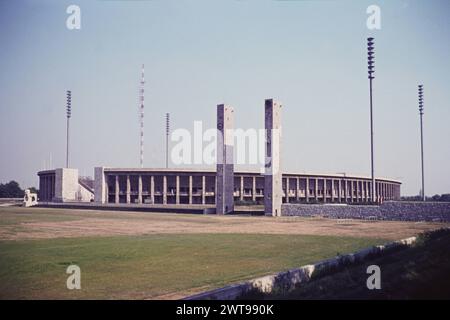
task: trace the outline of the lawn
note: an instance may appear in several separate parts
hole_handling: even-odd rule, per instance
[[[214,288],[271,273],[296,267],[334,256],[338,253],[346,253],[388,241],[384,239],[333,236],[258,234],[155,234],[131,236],[61,238],[33,240],[8,240],[0,241],[0,299],[90,299],[94,298],[107,299],[145,299],[174,297],[178,298],[186,294]],[[77,264],[81,269],[81,290],[67,290],[66,285],[66,267],[71,264]]]

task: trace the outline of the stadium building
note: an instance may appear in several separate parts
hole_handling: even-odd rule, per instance
[[[180,169],[115,168],[96,167],[94,181],[78,177],[78,170],[63,168],[38,172],[39,180],[39,201],[44,202],[67,202],[74,201],[85,202],[94,201],[99,204],[134,204],[187,205],[191,204],[200,205],[215,205],[216,170]],[[282,177],[283,203],[370,203],[371,177],[367,177],[339,174],[322,174],[292,173],[284,172]],[[234,198],[235,204],[264,204],[264,175],[259,172],[243,171],[234,171]],[[375,190],[377,200],[399,200],[401,182],[392,179],[376,178]]]

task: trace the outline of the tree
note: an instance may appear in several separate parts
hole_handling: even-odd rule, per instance
[[[34,187],[30,187],[27,189],[29,189],[31,193],[35,193],[38,194],[39,190]]]
[[[433,197],[432,195],[432,201],[441,201],[441,196],[437,194],[436,193]]]
[[[0,184],[0,198],[20,198],[24,196],[24,192],[16,181],[13,180],[5,184]]]

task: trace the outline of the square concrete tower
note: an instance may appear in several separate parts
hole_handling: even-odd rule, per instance
[[[232,107],[222,104],[217,106],[217,154],[216,177],[216,214],[226,214],[234,211],[234,200],[233,196],[234,190],[234,167],[233,160],[234,136],[233,132],[234,122],[234,111]]]
[[[107,202],[107,192],[106,181],[104,171],[104,167],[95,167],[94,170],[94,202],[99,204],[103,204]]]
[[[75,201],[77,198],[79,186],[78,177],[78,169],[68,168],[56,168],[55,171],[55,196],[54,201],[57,202]]]
[[[265,177],[264,202],[265,208],[265,215],[272,216],[281,216],[282,192],[281,152],[281,111],[282,105],[272,99],[267,99],[265,102],[265,128],[266,132]]]

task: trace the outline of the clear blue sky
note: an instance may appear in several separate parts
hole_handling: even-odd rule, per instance
[[[138,83],[141,62],[146,64],[145,167],[164,167],[164,114],[171,112],[172,128],[193,128],[193,120],[203,120],[205,127],[215,127],[216,104],[224,102],[233,105],[236,111],[236,128],[263,128],[263,101],[272,96],[283,103],[283,166],[285,170],[370,175],[370,161],[368,90],[366,53],[366,38],[373,35],[376,40],[376,77],[374,81],[374,102],[376,175],[400,179],[403,183],[403,194],[418,194],[420,186],[419,122],[417,102],[417,83],[423,83],[425,88],[425,136],[426,194],[450,192],[450,90],[448,77],[450,70],[450,1],[385,1],[209,1],[32,1],[0,0],[0,182],[16,179],[23,186],[37,185],[36,171],[44,168],[51,155],[53,167],[63,167],[65,159],[65,91],[70,88],[73,93],[71,164],[85,175],[93,175],[94,165],[138,167]],[[382,30],[371,31],[366,28],[366,9],[371,3],[381,6]],[[66,7],[74,3],[81,7],[81,30],[71,31],[66,28]]]

